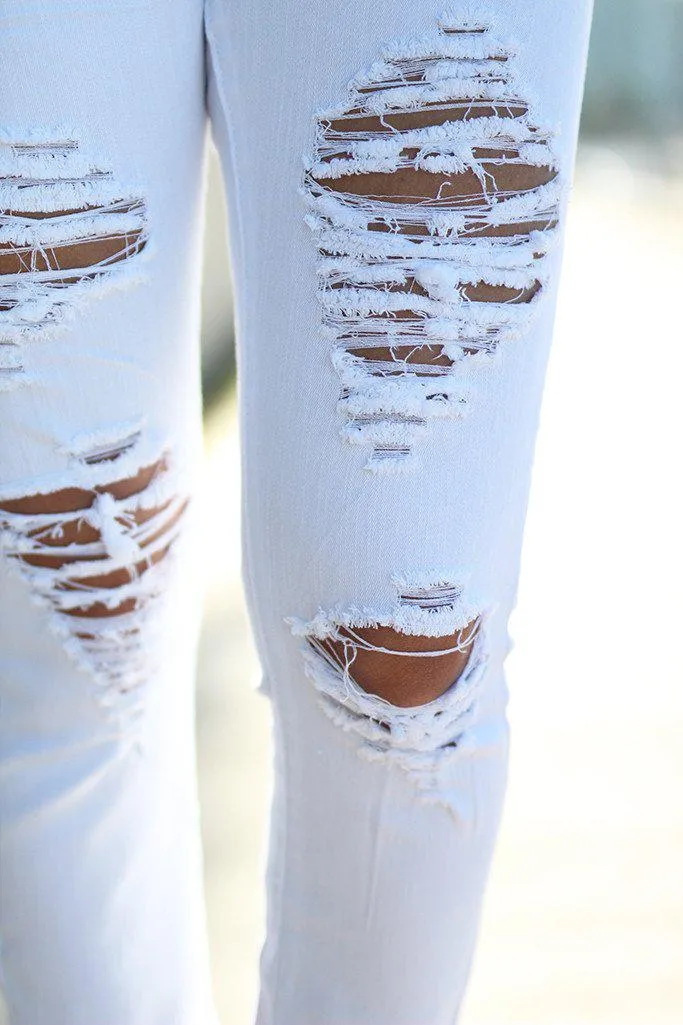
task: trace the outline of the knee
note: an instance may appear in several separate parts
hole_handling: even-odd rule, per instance
[[[26,584],[34,601],[46,610],[50,627],[62,642],[67,653],[92,680],[104,707],[136,706],[157,666],[158,620],[168,588],[169,558],[180,536],[188,501],[180,488],[171,452],[164,451],[146,459],[140,430],[121,428],[89,435],[56,486],[42,488],[38,482],[26,481],[0,493],[0,547]]]
[[[404,633],[390,626],[339,627],[335,636],[323,639],[319,643],[325,654],[367,694],[374,695],[395,706],[403,708],[424,705],[438,698],[457,682],[466,667],[479,626],[479,620],[475,619],[461,628],[444,635],[432,636]]]
[[[397,765],[407,772],[429,800],[437,794],[452,808],[453,789],[444,782],[469,746],[464,742],[475,720],[487,657],[487,610],[465,595],[462,587],[450,581],[428,577],[407,581],[394,578],[395,596],[394,604],[378,603],[377,607],[340,606],[318,613],[311,621],[289,619],[293,633],[302,638],[302,653],[306,674],[313,683],[322,709],[332,721],[357,739],[359,754],[368,759]]]

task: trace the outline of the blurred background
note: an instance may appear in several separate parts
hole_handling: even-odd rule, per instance
[[[683,1022],[683,727],[681,480],[683,329],[675,311],[683,277],[683,0],[596,0],[576,177],[570,209],[561,293],[534,473],[518,605],[511,626],[516,647],[508,662],[512,750],[508,799],[486,902],[475,967],[462,1019],[463,1025],[674,1025]],[[268,702],[254,692],[258,674],[239,583],[239,506],[231,306],[219,173],[214,153],[210,170],[204,294],[204,334],[208,509],[220,510],[223,543],[219,562],[212,546],[198,688],[198,724],[208,906],[217,997],[223,1025],[247,1025],[253,1015],[264,910],[262,882],[270,777]]]
[[[466,1025],[680,1025],[683,1019],[683,727],[681,480],[683,329],[675,311],[683,279],[683,0],[597,0],[556,330],[539,435],[518,605],[511,626],[516,647],[508,662],[513,751],[508,799],[487,898],[475,967],[461,1022]],[[221,552],[206,548],[209,577],[199,672],[198,727],[208,906],[217,997],[223,1025],[247,1025],[253,1015],[264,908],[261,886],[271,778],[268,702],[254,692],[258,674],[239,583],[239,502],[231,304],[218,166],[211,155],[204,294],[204,342],[208,507],[220,514]]]

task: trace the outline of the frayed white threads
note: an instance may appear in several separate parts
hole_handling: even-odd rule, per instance
[[[143,712],[143,685],[155,673],[163,646],[163,614],[175,548],[181,532],[188,500],[180,492],[178,476],[166,451],[156,452],[153,462],[141,464],[135,442],[122,445],[118,456],[111,452],[115,437],[128,441],[133,424],[123,430],[94,432],[90,439],[107,447],[99,462],[91,465],[82,459],[93,450],[81,436],[78,469],[61,488],[11,487],[0,492],[0,547],[9,563],[28,584],[33,601],[48,611],[50,625],[73,660],[96,681],[99,702],[127,726]]]
[[[474,9],[444,16],[434,34],[388,48],[379,61],[350,84],[348,101],[318,114],[314,153],[305,158],[306,170],[302,191],[309,209],[305,220],[314,233],[320,254],[318,270],[325,336],[331,338],[333,362],[343,383],[340,407],[350,418],[341,430],[346,442],[371,446],[366,468],[379,474],[408,468],[429,419],[462,416],[471,397],[471,374],[491,362],[500,344],[520,337],[528,327],[546,283],[545,258],[555,238],[562,185],[551,145],[552,132],[531,120],[530,105],[517,88],[512,48],[492,39],[487,21]],[[353,410],[367,399],[375,408],[371,425],[360,424]],[[377,397],[386,386],[392,398],[384,418]]]
[[[458,764],[470,747],[469,730],[476,720],[477,702],[487,662],[486,623],[481,604],[465,598],[462,586],[449,582],[445,575],[435,574],[414,580],[393,579],[399,595],[394,606],[384,610],[342,605],[319,613],[311,620],[287,619],[293,634],[304,639],[301,650],[306,674],[314,682],[323,711],[338,726],[355,734],[360,740],[359,753],[368,760],[395,764],[413,780],[425,802],[441,804],[457,817],[462,814]],[[455,683],[440,697],[422,706],[399,707],[362,689],[353,679],[353,663],[359,649],[409,658],[439,657],[455,651],[469,652],[467,664]],[[404,634],[425,637],[449,637],[460,631],[456,646],[435,651],[394,651],[371,643],[358,632],[364,628],[386,626]]]
[[[145,279],[140,263],[150,255],[146,205],[138,188],[122,186],[110,170],[103,169],[80,152],[78,143],[63,132],[56,132],[53,138],[7,130],[0,134],[0,344],[22,343],[28,339],[50,337],[73,316],[83,302],[103,295],[112,290],[129,287]],[[11,378],[0,367],[0,389],[27,383],[28,376],[17,373]]]

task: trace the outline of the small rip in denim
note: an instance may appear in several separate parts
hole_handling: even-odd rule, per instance
[[[149,246],[146,202],[139,188],[121,183],[111,169],[82,152],[74,133],[10,130],[0,131],[0,390],[9,390],[32,381],[23,343],[52,336],[87,300],[103,295],[114,288],[124,288],[142,279],[139,261]]]
[[[287,619],[293,634],[303,640],[301,650],[306,674],[315,686],[321,708],[334,723],[357,738],[359,754],[365,759],[397,766],[415,785],[422,802],[443,805],[457,817],[467,816],[467,797],[463,792],[460,771],[463,756],[471,751],[470,729],[476,721],[478,700],[487,662],[487,613],[480,602],[472,602],[451,575],[429,573],[417,578],[393,578],[396,599],[391,607],[340,606],[320,611],[309,621],[293,617]],[[373,692],[373,674],[388,657],[392,662],[388,676],[411,669],[414,689],[423,673],[429,673],[431,661],[442,662],[455,657],[459,662],[458,673],[437,697],[420,704],[409,704],[410,689],[400,706]],[[376,643],[377,633],[393,638],[393,642]],[[363,684],[359,682],[362,662]]]

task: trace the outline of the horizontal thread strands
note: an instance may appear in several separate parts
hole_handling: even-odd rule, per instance
[[[28,338],[46,338],[88,298],[98,297],[113,288],[126,287],[141,278],[136,264],[149,244],[146,203],[137,190],[121,186],[110,169],[101,168],[81,152],[77,140],[60,135],[21,138],[17,132],[0,134],[0,344],[17,346]],[[22,369],[10,371],[0,363],[0,389],[27,382]]]
[[[492,38],[486,25],[473,21],[441,24],[431,36],[393,48],[350,85],[348,101],[317,116],[315,153],[307,160],[303,191],[309,206],[307,222],[315,235],[320,257],[318,271],[324,326],[333,346],[333,361],[341,380],[340,406],[347,419],[341,435],[350,442],[371,447],[367,469],[383,471],[406,468],[429,419],[463,416],[470,398],[471,371],[491,359],[501,342],[519,337],[525,330],[545,285],[544,261],[557,226],[560,189],[550,134],[532,122],[529,104],[515,84],[513,53]]]
[[[140,440],[134,431],[77,455],[82,467],[75,484],[44,493],[28,493],[15,497],[0,494],[0,545],[8,559],[29,585],[33,600],[51,611],[51,625],[76,663],[93,676],[100,689],[102,703],[115,705],[125,694],[131,698],[153,670],[156,614],[167,583],[167,559],[180,535],[188,500],[179,493],[177,477],[165,452],[127,477],[116,472],[117,460],[131,464],[131,452]],[[102,483],[81,484],[90,477]]]
[[[397,597],[393,604],[379,608],[340,606],[324,611],[307,621],[292,617],[287,620],[294,635],[302,639],[301,650],[305,671],[317,691],[320,706],[333,723],[357,737],[359,755],[368,760],[394,764],[414,782],[424,803],[443,805],[458,818],[469,814],[462,801],[460,766],[472,749],[477,723],[479,698],[488,662],[488,612],[483,612],[483,606],[465,595],[462,585],[451,583],[446,575],[432,573],[416,579],[393,578]],[[468,655],[463,669],[446,691],[424,704],[405,708],[367,690],[357,682],[357,664],[363,652],[383,659],[438,659],[456,652]],[[389,627],[392,632],[386,643],[377,641],[377,627]],[[409,636],[419,637],[419,643],[410,645]],[[425,647],[424,638],[431,637],[434,643]]]

